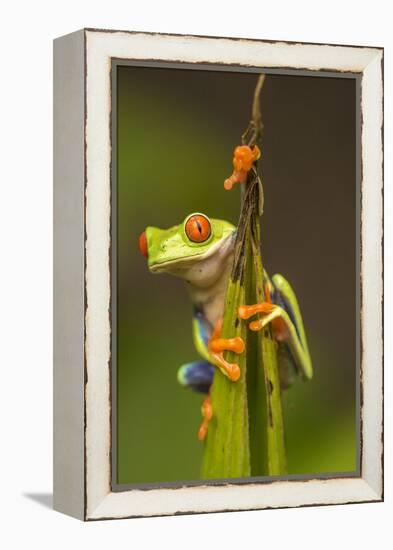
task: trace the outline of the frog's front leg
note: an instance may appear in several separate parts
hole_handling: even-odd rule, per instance
[[[311,379],[313,374],[312,364],[299,306],[295,294],[290,285],[281,275],[278,274],[272,277],[273,283],[273,302],[270,298],[269,283],[266,288],[267,301],[257,304],[240,306],[238,312],[240,318],[247,319],[260,313],[260,317],[249,324],[249,328],[253,331],[258,331],[263,329],[270,323],[272,327],[273,335],[277,342],[286,344],[288,347],[297,366],[306,379]]]
[[[203,310],[195,308],[193,319],[193,337],[195,346],[199,354],[207,361],[215,365],[226,376],[232,381],[237,381],[240,376],[240,370],[238,364],[232,364],[226,361],[223,356],[223,351],[233,351],[238,354],[242,353],[245,348],[244,341],[239,337],[225,339],[221,338],[222,322],[222,318],[218,322],[211,333],[211,327],[207,322]]]
[[[224,351],[232,351],[238,354],[244,352],[245,346],[243,338],[237,337],[227,339],[221,338],[221,334],[223,321],[222,319],[218,321],[207,346],[210,354],[210,359],[213,364],[220,369],[223,374],[228,377],[231,381],[236,382],[239,378],[241,373],[239,366],[235,363],[229,363],[224,358]],[[213,411],[211,402],[210,389],[208,394],[202,405],[201,411],[203,419],[198,432],[198,437],[200,441],[204,440],[207,434],[209,423],[213,415]]]
[[[239,353],[243,352],[245,347],[243,340],[239,337],[228,339],[221,339],[222,319],[217,323],[212,333],[210,334],[211,328],[205,317],[203,310],[199,308],[195,308],[193,318],[193,336],[196,349],[204,360],[184,365],[178,370],[178,380],[182,385],[191,387],[192,389],[208,394],[203,403],[201,408],[203,419],[198,432],[198,438],[203,441],[207,434],[209,422],[213,415],[213,410],[211,405],[210,390],[214,375],[214,367],[219,368],[230,380],[234,381],[238,380],[240,373],[239,365],[228,363],[223,356],[225,350],[233,351]]]
[[[244,352],[245,346],[243,339],[239,337],[236,337],[227,339],[221,338],[222,324],[223,322],[221,318],[217,323],[216,326],[208,343],[208,347],[211,357],[212,363],[219,368],[224,375],[234,382],[238,380],[241,374],[239,366],[235,363],[229,363],[224,358],[224,351],[232,351],[238,354]]]
[[[201,411],[203,419],[198,432],[198,440],[204,440],[207,434],[209,421],[211,420],[213,413],[211,404],[210,391],[214,375],[214,367],[211,363],[204,361],[195,361],[195,362],[184,364],[178,371],[178,381],[183,386],[189,387],[195,391],[207,394],[207,395],[202,404]]]

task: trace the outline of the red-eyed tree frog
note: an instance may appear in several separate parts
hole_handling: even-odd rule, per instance
[[[192,213],[181,224],[164,230],[154,227],[147,227],[139,239],[139,247],[142,254],[147,257],[148,266],[151,273],[170,273],[185,280],[193,306],[193,340],[201,360],[185,364],[178,369],[178,379],[181,384],[208,395],[202,406],[203,421],[198,433],[199,439],[203,440],[206,435],[209,421],[213,413],[210,400],[210,389],[216,367],[235,384],[241,374],[238,365],[228,363],[224,358],[224,351],[229,350],[239,354],[244,352],[244,342],[240,337],[225,339],[220,337],[227,283],[232,265],[236,228],[228,222],[216,219],[209,219],[206,215],[199,213]],[[293,373],[300,373],[306,379],[310,379],[313,373],[311,360],[301,314],[296,296],[290,285],[282,275],[276,274],[270,279],[265,271],[265,290],[266,302],[259,304],[241,306],[238,311],[239,317],[245,320],[259,313],[259,318],[248,325],[251,330],[260,330],[270,323],[273,335],[278,345],[278,353],[281,383],[284,388],[292,383]]]

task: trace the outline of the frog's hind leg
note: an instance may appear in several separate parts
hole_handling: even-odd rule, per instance
[[[205,360],[184,365],[178,370],[178,380],[183,386],[187,386],[197,391],[208,394],[202,405],[202,412],[203,420],[198,433],[198,439],[203,440],[206,436],[209,422],[213,415],[209,391],[213,381],[214,371],[214,367],[218,367],[224,375],[234,382],[239,379],[240,373],[239,365],[227,362],[224,358],[224,352],[229,350],[241,354],[244,350],[244,341],[239,337],[226,339],[221,338],[222,318],[218,321],[213,329],[207,320],[202,308],[198,307],[194,307],[193,322],[193,335],[195,346],[200,355]]]
[[[198,392],[208,394],[202,404],[201,410],[203,419],[198,432],[198,437],[200,441],[204,440],[207,434],[209,421],[210,421],[213,415],[210,394],[210,389],[213,381],[214,371],[214,367],[211,363],[204,361],[198,361],[182,365],[178,371],[178,380],[181,385],[188,387]]]
[[[296,295],[289,282],[280,274],[275,274],[272,278],[274,288],[273,301],[285,310],[295,330],[290,328],[288,347],[295,359],[297,366],[301,371],[305,378],[311,379],[313,375],[313,370],[312,363],[302,316],[299,304]]]
[[[290,285],[282,275],[277,274],[272,277],[273,284],[268,280],[266,296],[266,302],[253,305],[241,306],[239,309],[239,316],[243,319],[247,319],[255,315],[259,314],[259,318],[253,321],[249,324],[249,328],[254,331],[261,330],[270,323],[272,327],[274,336],[277,342],[285,344],[289,349],[297,368],[301,371],[304,377],[308,379],[312,378],[313,373],[312,364],[300,310],[295,294]]]
[[[208,393],[213,380],[214,372],[214,366],[210,363],[206,361],[197,361],[185,364],[180,367],[177,374],[178,382],[183,386],[188,387],[197,392],[204,393]]]

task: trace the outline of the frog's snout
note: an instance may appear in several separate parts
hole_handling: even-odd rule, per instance
[[[146,257],[147,259],[148,255],[148,246],[147,244],[146,231],[142,232],[139,238],[139,249],[142,255]]]

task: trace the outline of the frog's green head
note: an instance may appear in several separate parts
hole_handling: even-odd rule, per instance
[[[149,270],[154,273],[159,272],[166,272],[176,275],[197,286],[206,287],[213,283],[226,267],[229,258],[232,254],[235,234],[235,227],[228,222],[222,220],[210,219],[205,215],[200,213],[193,213],[186,218],[183,223],[165,230],[154,227],[147,227],[140,237],[139,244],[141,252],[147,257]]]

